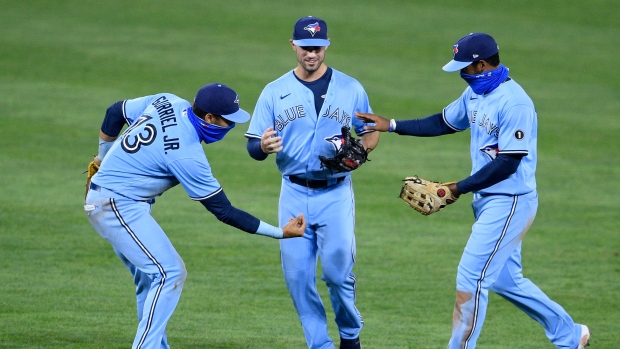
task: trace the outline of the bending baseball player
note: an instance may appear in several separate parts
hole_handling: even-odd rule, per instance
[[[222,222],[249,233],[262,235],[279,239],[302,236],[307,224],[302,214],[282,218],[282,228],[274,227],[231,205],[219,183],[213,176],[201,142],[209,144],[221,140],[235,125],[249,121],[250,115],[239,107],[238,95],[226,85],[213,83],[198,90],[193,105],[169,92],[116,102],[108,108],[100,132],[99,154],[89,166],[85,210],[89,221],[96,231],[113,246],[115,252],[131,272],[135,281],[139,324],[132,348],[155,349],[169,348],[165,333],[166,325],[179,300],[186,276],[186,270],[182,259],[162,229],[150,214],[155,198],[180,183],[193,201],[198,201]],[[130,126],[116,139],[126,122]]]
[[[498,46],[492,37],[483,33],[472,33],[460,39],[453,47],[453,59],[442,68],[449,72],[460,71],[461,76],[469,85],[461,96],[437,114],[421,119],[397,121],[366,113],[355,113],[361,121],[376,123],[366,129],[423,137],[439,136],[471,129],[472,174],[459,182],[435,183],[415,177],[407,177],[400,196],[422,214],[432,214],[453,202],[462,194],[473,192],[473,207],[476,220],[458,267],[452,335],[448,349],[474,349],[485,318],[489,289],[501,295],[542,325],[548,338],[557,348],[582,349],[588,344],[590,334],[587,326],[577,324],[561,306],[553,301],[531,281],[522,276],[521,254],[522,240],[535,217],[538,205],[535,175],[537,155],[537,115],[533,103],[522,87],[509,76],[508,68],[500,64]]]
[[[340,337],[340,349],[361,349],[359,336],[363,325],[361,316],[355,304],[356,278],[352,272],[355,262],[356,247],[354,231],[355,211],[351,172],[366,162],[366,156],[378,143],[380,133],[365,130],[362,122],[354,117],[354,111],[371,112],[367,94],[358,81],[324,64],[325,53],[330,43],[327,34],[327,25],[321,18],[303,17],[296,22],[290,46],[297,56],[298,66],[266,86],[259,97],[247,132],[249,153],[254,159],[263,160],[270,154],[276,154],[276,164],[282,175],[282,186],[279,203],[280,226],[286,224],[286,217],[296,211],[303,212],[309,223],[302,239],[281,240],[280,245],[283,272],[286,284],[301,322],[308,347],[316,349],[334,349],[333,340],[329,337],[326,312],[316,287],[317,258],[320,258],[323,274],[321,278],[327,285]],[[361,140],[352,139],[350,130],[354,130]]]

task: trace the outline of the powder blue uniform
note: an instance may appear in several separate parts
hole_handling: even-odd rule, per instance
[[[575,324],[567,312],[559,305],[551,300],[533,283],[522,276],[521,255],[522,239],[534,220],[538,205],[535,177],[537,154],[537,115],[532,101],[521,87],[513,80],[508,80],[488,94],[477,96],[469,86],[460,97],[443,110],[444,121],[455,130],[460,131],[471,128],[471,143],[472,175],[500,154],[517,154],[523,156],[517,171],[505,180],[474,193],[473,208],[476,221],[472,228],[472,232],[459,264],[456,289],[469,293],[473,297],[462,305],[462,317],[454,319],[452,336],[449,349],[469,349],[474,348],[486,314],[489,289],[504,297],[542,325],[548,337],[558,348],[575,349],[581,334],[581,327]]]
[[[364,124],[354,116],[354,111],[371,112],[367,95],[358,81],[332,68],[333,72],[320,114],[316,114],[313,92],[297,80],[292,70],[266,86],[258,99],[246,137],[260,139],[265,130],[272,125],[282,139],[283,150],[276,154],[276,164],[283,177],[279,205],[279,225],[285,225],[292,212],[302,212],[308,223],[303,238],[280,240],[282,267],[285,281],[300,319],[309,348],[334,348],[333,342],[328,336],[326,313],[316,287],[316,274],[317,258],[320,257],[323,274],[321,278],[327,283],[330,298],[341,337],[348,339],[357,338],[363,325],[362,318],[355,305],[355,275],[351,272],[355,262],[356,248],[354,230],[355,212],[353,188],[349,173],[332,174],[328,169],[322,169],[318,155],[333,157],[341,144],[341,126],[351,126],[359,136],[364,134]],[[289,175],[314,180],[328,180],[329,186],[322,188],[313,189],[290,182]],[[338,184],[336,178],[343,178]]]
[[[137,287],[136,291],[139,325],[132,348],[169,348],[165,334],[165,327],[179,300],[186,276],[186,271],[183,261],[162,229],[149,213],[154,199],[168,189],[180,183],[193,200],[201,200],[216,194],[223,189],[213,176],[196,131],[187,116],[187,109],[191,108],[190,103],[174,95],[165,93],[124,101],[123,113],[129,126],[113,145],[103,160],[99,171],[92,179],[91,189],[87,195],[85,209],[91,224],[100,235],[111,243],[115,251],[132,273]]]

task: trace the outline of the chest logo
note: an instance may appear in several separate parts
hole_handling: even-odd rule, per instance
[[[334,134],[333,136],[327,137],[323,139],[333,145],[336,152],[336,153],[341,149],[344,142],[342,135],[343,134]]]
[[[492,144],[486,145],[480,148],[481,151],[488,156],[490,160],[494,160],[497,156],[498,152],[499,152],[498,143],[496,143]]]
[[[291,93],[289,93],[285,95],[281,95],[280,98],[281,100],[289,96]]]

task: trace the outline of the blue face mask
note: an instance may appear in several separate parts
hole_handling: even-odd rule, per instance
[[[218,126],[218,125],[211,124],[200,118],[196,116],[193,112],[191,108],[184,110],[187,114],[190,121],[196,130],[201,140],[208,144],[216,142],[224,138],[224,137],[228,131],[235,127],[235,123],[234,123],[227,127]]]
[[[483,95],[491,92],[507,79],[509,73],[509,69],[503,65],[500,64],[500,67],[497,69],[479,74],[468,74],[461,72],[461,77],[467,82],[474,92],[478,95]]]

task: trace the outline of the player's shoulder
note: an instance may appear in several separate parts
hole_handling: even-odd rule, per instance
[[[506,107],[517,105],[529,105],[533,107],[533,101],[527,93],[522,86],[513,79],[511,79],[503,83],[498,90],[503,93],[504,99],[505,99]]]
[[[355,78],[345,73],[331,67],[332,71],[332,82],[336,84],[339,87],[345,89],[356,90],[359,92],[364,91],[363,85]]]

